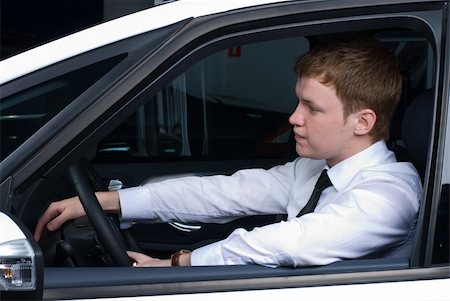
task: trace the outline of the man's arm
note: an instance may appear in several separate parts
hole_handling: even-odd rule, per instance
[[[294,173],[294,165],[290,164],[269,170],[255,169],[241,170],[230,176],[185,177],[126,189],[118,191],[121,202],[121,217],[124,224],[138,221],[157,222],[166,222],[177,221],[187,223],[191,222],[224,223],[243,216],[269,214],[285,214],[289,198],[289,194],[295,178]]]
[[[256,228],[251,231],[240,229],[235,230],[228,238],[192,251],[191,265],[216,265],[257,264],[271,267],[282,266],[304,266],[328,264],[343,259],[358,258],[380,250],[400,244],[408,234],[417,212],[418,204],[418,197],[415,192],[403,189],[398,189],[397,183],[385,184],[385,191],[389,192],[389,199],[382,196],[371,190],[373,185],[363,186],[343,194],[338,198],[328,198],[315,212],[287,221]]]

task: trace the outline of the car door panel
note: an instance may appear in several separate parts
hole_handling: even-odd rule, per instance
[[[256,290],[300,288],[327,285],[338,286],[342,284],[366,284],[389,281],[427,280],[431,275],[438,279],[446,279],[439,286],[448,284],[450,280],[445,278],[449,269],[444,267],[416,270],[407,269],[408,261],[398,260],[358,261],[341,262],[322,267],[291,269],[293,268],[269,268],[253,265],[237,266],[158,268],[104,268],[100,269],[86,268],[81,269],[65,268],[52,268],[46,269],[44,299],[53,299],[68,297],[72,299],[83,298],[106,298],[170,295],[174,294],[226,292],[243,290],[247,291]],[[210,294],[211,300],[214,300],[214,294]],[[61,277],[63,271],[67,276]],[[302,293],[300,289],[295,295]],[[353,290],[349,287],[349,293]]]

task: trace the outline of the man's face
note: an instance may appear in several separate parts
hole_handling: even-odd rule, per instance
[[[344,121],[344,115],[343,106],[333,87],[324,85],[314,78],[304,77],[297,80],[296,89],[296,94],[299,102],[295,110],[288,120],[293,125],[296,143],[296,151],[302,157],[306,157],[314,159],[326,159],[328,164],[331,166],[351,156],[353,151],[355,141],[353,131],[354,123],[352,118],[348,118]]]

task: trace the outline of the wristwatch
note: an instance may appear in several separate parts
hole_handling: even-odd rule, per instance
[[[182,249],[171,255],[171,265],[174,266],[179,266],[179,259],[182,254],[187,254],[191,253],[191,251],[183,249]]]

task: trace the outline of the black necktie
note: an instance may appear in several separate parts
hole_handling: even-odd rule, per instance
[[[332,186],[332,184],[327,174],[327,170],[325,169],[324,169],[316,183],[316,184],[310,198],[304,208],[298,213],[297,217],[299,217],[303,215],[308,213],[313,212],[317,204],[321,194],[324,189],[330,186]]]

